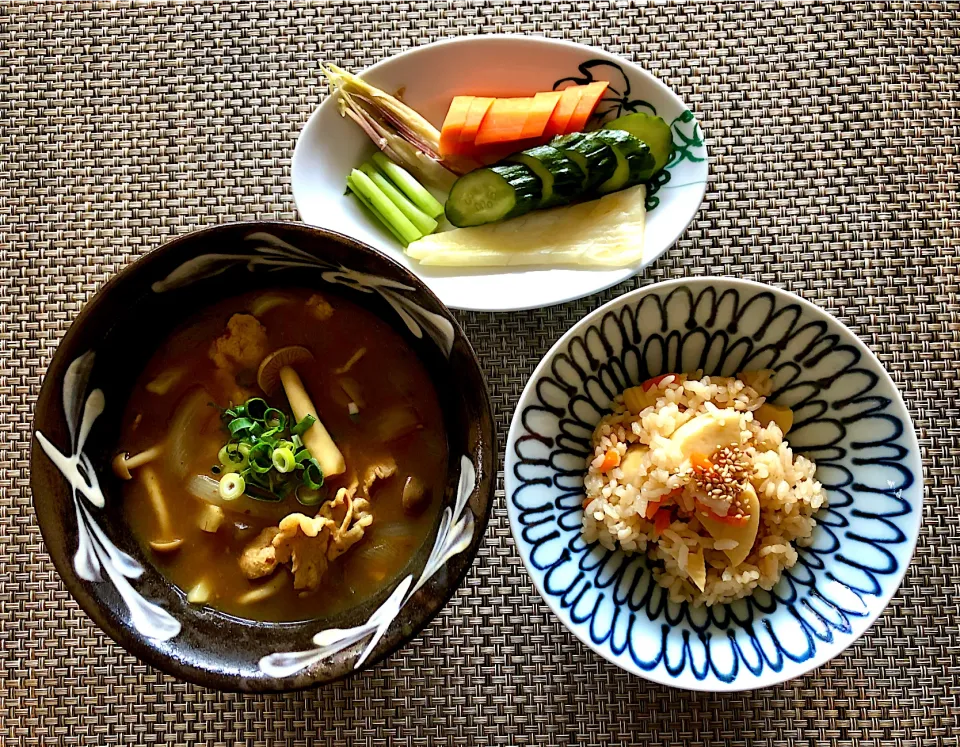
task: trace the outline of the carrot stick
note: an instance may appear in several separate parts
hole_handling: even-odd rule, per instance
[[[461,150],[471,150],[481,124],[487,112],[496,99],[489,97],[475,97],[471,103],[467,116],[460,134],[459,142],[461,146]]]
[[[453,154],[457,152],[461,132],[474,97],[470,96],[456,96],[452,100],[443,124],[441,128],[440,145],[440,152],[442,156]]]
[[[531,138],[538,138],[542,136],[546,126],[558,104],[562,96],[562,92],[553,91],[549,92],[539,92],[535,95],[521,135],[522,139]]]
[[[553,112],[545,128],[543,137],[552,137],[566,133],[568,125],[573,114],[576,109],[585,86],[572,86],[561,91],[561,98]]]
[[[527,116],[532,106],[533,98],[504,98],[495,100],[487,112],[481,124],[474,142],[477,146],[523,139],[522,135]]]
[[[583,131],[609,84],[605,81],[599,81],[586,85],[574,112],[569,121],[566,133],[578,132]]]

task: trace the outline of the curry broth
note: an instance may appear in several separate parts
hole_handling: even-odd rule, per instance
[[[212,590],[208,604],[233,615],[260,620],[288,621],[330,616],[354,606],[379,593],[403,570],[434,526],[446,480],[447,444],[440,404],[427,371],[411,349],[388,324],[353,303],[332,295],[323,297],[334,308],[331,318],[323,319],[312,312],[310,290],[286,289],[247,294],[212,306],[197,321],[174,332],[151,359],[134,388],[124,414],[119,450],[134,454],[178,436],[167,432],[185,402],[196,402],[178,449],[166,445],[162,455],[145,466],[155,471],[169,516],[165,531],[138,469],[132,469],[133,479],[124,483],[124,512],[134,534],[161,572],[182,589],[189,590],[204,580]],[[197,523],[205,502],[187,490],[188,479],[199,474],[219,479],[210,468],[218,464],[218,452],[228,438],[217,409],[236,402],[239,387],[289,414],[290,409],[282,390],[267,398],[251,380],[232,381],[216,367],[207,353],[234,313],[248,313],[266,294],[287,300],[256,315],[267,332],[268,350],[299,344],[314,353],[314,363],[295,366],[323,422],[343,454],[348,471],[325,481],[330,497],[362,476],[367,467],[389,456],[396,460],[397,474],[376,483],[370,497],[373,522],[360,542],[330,564],[316,593],[296,592],[288,567],[282,567],[271,577],[250,582],[242,573],[237,559],[257,533],[294,511],[314,516],[319,506],[304,507],[292,495],[277,504],[241,497],[232,503],[216,533],[204,532]],[[402,404],[414,406],[421,428],[386,444],[377,430],[383,413]],[[420,514],[409,515],[400,501],[404,482],[412,474],[425,484],[430,500]],[[271,583],[277,574],[286,574],[286,581],[269,598],[256,602],[238,602],[245,593]],[[345,376],[353,380],[361,393],[360,412],[352,418],[347,407],[353,399],[341,385]],[[173,552],[157,552],[148,545],[151,540],[181,538],[181,546]],[[146,386],[166,373],[172,382],[165,393],[150,392]],[[367,352],[344,374],[336,373],[363,347]]]

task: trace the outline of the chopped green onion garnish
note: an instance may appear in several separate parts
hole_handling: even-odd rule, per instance
[[[322,470],[316,459],[312,457],[304,463],[303,481],[309,488],[318,489],[323,486],[324,478]]]
[[[256,424],[253,420],[245,417],[241,417],[233,420],[228,424],[228,429],[233,436],[243,432],[252,430]]]
[[[220,479],[219,484],[219,494],[222,499],[226,501],[232,501],[239,497],[244,493],[245,487],[245,480],[240,474],[233,472],[225,473]]]
[[[260,398],[252,398],[245,403],[246,413],[247,417],[257,421],[264,421],[266,418],[266,414],[270,409],[266,401]]]
[[[316,422],[316,418],[313,415],[307,414],[291,428],[291,432],[294,437],[300,437]]]
[[[275,445],[281,432],[280,428],[272,428],[265,431],[258,436],[259,441],[268,443],[272,445]]]
[[[325,498],[327,494],[325,490],[315,489],[302,485],[297,488],[296,495],[297,500],[304,506],[312,506],[318,504]]]
[[[275,429],[281,431],[285,429],[286,425],[286,417],[283,412],[275,408],[268,408],[265,413],[263,419],[268,428]]]
[[[251,450],[249,457],[250,466],[253,471],[259,473],[267,473],[272,469],[273,463],[271,455],[272,449],[270,444],[263,442],[258,442]]]
[[[273,466],[281,473],[287,473],[295,469],[296,463],[293,452],[287,448],[274,448],[272,455]]]
[[[280,502],[283,498],[268,489],[269,488],[248,485],[245,492],[247,496],[253,499],[266,502]]]
[[[327,491],[323,490],[324,476],[321,467],[303,444],[302,436],[316,421],[316,417],[309,414],[294,424],[293,417],[281,410],[270,407],[262,398],[253,398],[242,405],[230,407],[222,411],[223,422],[230,434],[230,441],[219,450],[218,457],[220,464],[211,468],[212,474],[221,474],[220,491],[225,500],[231,500],[243,494],[256,500],[275,502],[282,501],[294,491],[302,505],[314,505],[327,499]]]
[[[218,459],[221,465],[240,471],[246,466],[247,460],[247,456],[250,447],[244,444],[245,450],[241,450],[241,444],[230,443],[221,448],[218,454]]]

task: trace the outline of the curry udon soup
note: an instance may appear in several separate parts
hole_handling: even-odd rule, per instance
[[[134,388],[124,416],[114,471],[124,482],[124,513],[138,540],[163,574],[187,593],[188,601],[257,620],[285,621],[329,616],[372,598],[403,571],[434,525],[446,479],[447,443],[439,401],[426,369],[398,333],[378,317],[339,297],[286,289],[245,295],[211,307],[169,337],[148,364]]]

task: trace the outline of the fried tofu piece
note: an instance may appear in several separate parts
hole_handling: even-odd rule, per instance
[[[271,574],[276,570],[278,561],[276,551],[273,542],[280,530],[276,527],[267,527],[246,547],[241,555],[239,562],[241,570],[248,579],[257,579]]]
[[[329,319],[334,314],[334,309],[324,297],[318,294],[312,294],[307,301],[307,305],[312,314],[322,321]]]
[[[218,368],[235,371],[242,370],[256,370],[268,351],[267,333],[262,324],[252,314],[233,314],[228,321],[225,333],[212,342],[208,355]]]
[[[368,466],[364,473],[361,483],[362,493],[368,496],[374,484],[378,480],[384,480],[394,475],[397,471],[397,465],[395,460],[389,456],[375,464]]]
[[[334,499],[324,503],[316,516],[310,517],[298,512],[282,518],[278,526],[264,529],[243,552],[240,561],[241,569],[248,578],[258,578],[271,574],[281,564],[289,564],[293,573],[295,590],[314,591],[321,587],[322,578],[331,562],[335,560],[363,538],[366,529],[373,521],[369,501],[363,498],[355,498],[357,483],[348,488],[341,488]]]
[[[300,513],[287,515],[280,521],[277,534],[273,541],[278,561],[282,563],[290,563],[294,576],[294,588],[300,590],[314,591],[319,588],[321,579],[328,566],[328,549],[331,538],[331,531],[335,526],[334,521],[319,515],[312,518]]]

